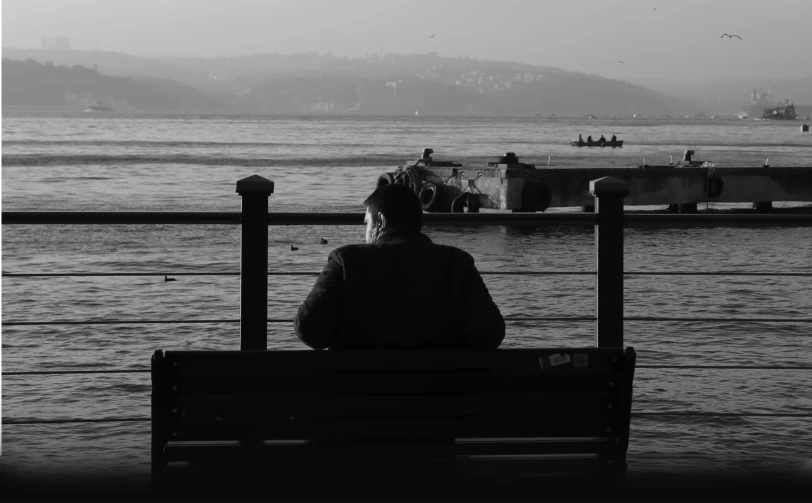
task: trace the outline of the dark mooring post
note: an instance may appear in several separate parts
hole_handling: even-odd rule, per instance
[[[623,347],[623,301],[624,289],[623,285],[624,263],[623,236],[623,200],[630,192],[630,184],[616,177],[607,176],[590,182],[590,194],[595,197],[596,224],[595,229],[597,281],[596,288],[596,347]]]
[[[237,181],[236,190],[242,197],[241,234],[240,293],[240,350],[267,350],[267,343],[268,223],[268,199],[274,190],[274,182],[256,175]]]

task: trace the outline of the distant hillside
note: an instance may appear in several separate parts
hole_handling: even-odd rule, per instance
[[[263,113],[275,113],[290,114],[313,113],[372,115],[413,115],[417,112],[423,115],[489,115],[501,113],[496,98],[442,83],[410,78],[400,79],[396,81],[350,76],[286,76],[267,79],[261,83],[242,92],[239,97],[229,98],[227,106],[242,112],[259,111]]]
[[[611,115],[646,114],[658,114],[670,112],[666,101],[653,92],[621,85],[614,80],[607,83],[562,77],[543,82],[517,82],[500,92],[481,92],[477,89],[418,78],[378,79],[365,77],[324,75],[320,76],[288,76],[271,78],[243,90],[240,95],[227,98],[227,107],[242,112],[259,111],[263,113],[330,113],[422,115],[533,116],[555,114],[560,117],[603,113]],[[614,95],[614,101],[607,103],[599,96],[607,91]]]
[[[540,116],[629,115],[657,116],[696,112],[695,105],[633,84],[553,67],[537,66],[510,62],[441,57],[434,53],[402,55],[393,54],[352,59],[314,53],[286,55],[271,54],[224,58],[141,58],[122,54],[93,51],[49,51],[3,48],[4,57],[26,57],[66,64],[98,65],[99,72],[114,75],[126,75],[141,80],[148,78],[171,79],[196,88],[223,101],[226,110],[244,113],[329,113],[462,115]]]
[[[207,75],[206,71],[187,71],[176,66],[166,65],[156,61],[122,53],[99,51],[58,50],[24,49],[2,47],[3,58],[20,61],[30,59],[44,64],[49,61],[58,66],[81,66],[98,69],[100,73],[112,76],[128,76],[149,77],[161,79],[169,79],[184,83],[193,82],[206,79]]]
[[[74,104],[78,106],[86,106],[101,101],[118,109],[207,110],[214,109],[219,102],[196,89],[176,82],[160,79],[144,82],[129,78],[103,75],[94,69],[77,66],[59,66],[49,63],[41,64],[33,60],[15,61],[3,58],[2,97],[3,105],[59,105]]]

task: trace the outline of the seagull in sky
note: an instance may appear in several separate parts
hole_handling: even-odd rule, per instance
[[[739,40],[743,40],[741,37],[735,34],[731,35],[725,33],[720,36],[720,38],[724,38],[722,37],[727,36],[730,38],[731,38],[735,37],[741,39]]]
[[[432,39],[434,38],[436,34],[432,34],[429,38],[433,38]]]
[[[625,64],[623,61],[618,61],[618,63],[622,64],[626,65]]]

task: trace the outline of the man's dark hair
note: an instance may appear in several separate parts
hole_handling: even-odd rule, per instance
[[[411,188],[402,184],[387,184],[376,189],[363,203],[365,207],[375,217],[379,211],[386,219],[388,227],[419,232],[423,224],[423,211],[419,198]]]

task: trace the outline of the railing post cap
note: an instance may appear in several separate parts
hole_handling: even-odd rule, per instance
[[[236,191],[242,195],[246,193],[259,193],[270,194],[274,192],[274,182],[262,177],[258,175],[253,175],[236,182]]]
[[[630,184],[624,180],[611,176],[607,176],[602,178],[590,181],[589,186],[589,192],[591,196],[612,195],[625,196],[630,194]]]

